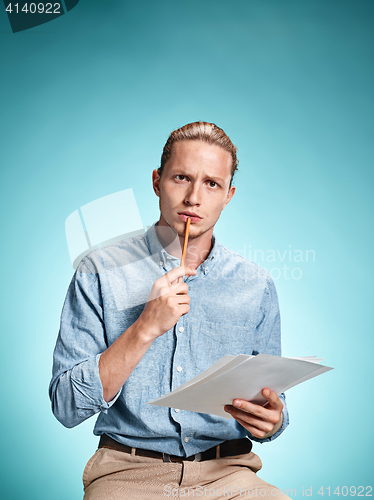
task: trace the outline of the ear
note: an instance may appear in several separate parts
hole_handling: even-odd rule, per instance
[[[223,208],[225,208],[234,195],[235,191],[236,191],[236,187],[235,186],[231,186],[228,192],[227,197],[224,204]]]
[[[153,188],[155,193],[159,198],[160,194],[160,177],[157,169],[154,169],[152,174],[152,178]]]

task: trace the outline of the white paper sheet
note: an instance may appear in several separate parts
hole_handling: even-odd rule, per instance
[[[168,394],[148,403],[153,405],[174,408],[201,413],[207,413],[226,418],[233,418],[222,408],[227,404],[231,404],[235,398],[244,399],[262,405],[266,402],[261,393],[262,389],[266,387],[279,394],[298,384],[332,369],[332,368],[317,364],[322,359],[316,357],[290,358],[260,354],[256,356],[241,355],[233,356],[225,356],[201,374]]]

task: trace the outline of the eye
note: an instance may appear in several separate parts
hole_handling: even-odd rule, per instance
[[[178,180],[181,181],[187,180],[187,177],[185,175],[179,174],[174,177]]]
[[[211,180],[209,181],[208,182],[209,187],[213,188],[218,187],[218,184],[214,181]]]

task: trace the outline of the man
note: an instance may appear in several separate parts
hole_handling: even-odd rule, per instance
[[[61,327],[55,351],[50,393],[54,415],[66,426],[71,428],[94,414],[100,412],[93,432],[100,437],[99,448],[87,464],[83,476],[85,500],[129,498],[133,499],[195,496],[238,498],[245,494],[255,496],[282,496],[281,492],[257,477],[262,462],[251,450],[251,440],[262,442],[274,440],[289,423],[284,397],[264,388],[263,395],[269,402],[263,407],[239,399],[224,408],[233,418],[224,419],[216,416],[154,406],[146,403],[169,392],[200,373],[226,354],[280,354],[280,321],[276,291],[270,276],[262,269],[219,244],[213,236],[213,228],[221,213],[236,192],[231,180],[237,167],[236,149],[224,131],[211,123],[195,122],[174,131],[165,145],[159,169],[153,172],[153,188],[160,201],[160,220],[143,235],[96,250],[83,259],[70,285],[61,317]],[[184,267],[179,267],[187,217],[191,219],[190,235]]]

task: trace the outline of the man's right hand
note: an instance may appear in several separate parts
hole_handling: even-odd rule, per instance
[[[196,271],[185,266],[173,269],[157,280],[153,285],[144,309],[137,321],[133,324],[104,351],[99,360],[99,369],[100,377],[103,388],[103,397],[106,402],[111,401],[124,384],[155,339],[163,334],[175,325],[181,316],[189,312],[189,308],[188,284],[176,282],[180,276],[196,274]]]
[[[197,271],[189,267],[184,266],[175,268],[170,271],[155,281],[149,295],[144,309],[137,321],[145,339],[152,341],[166,332],[173,327],[182,316],[188,313],[190,309],[190,298],[188,294],[188,285],[183,282],[178,284],[178,278],[185,275],[195,275]]]

